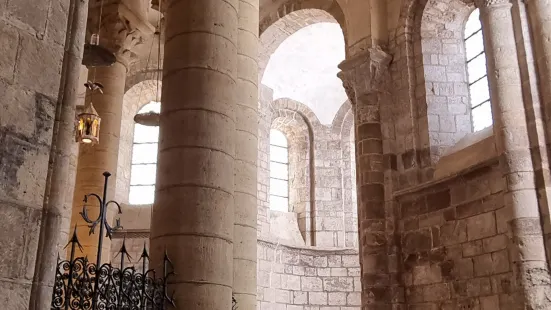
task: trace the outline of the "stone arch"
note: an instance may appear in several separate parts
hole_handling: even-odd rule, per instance
[[[280,19],[293,12],[310,9],[316,9],[325,11],[331,15],[340,25],[343,30],[346,42],[347,33],[346,30],[346,21],[344,13],[341,7],[336,0],[287,0],[276,8],[267,12],[260,12],[259,30],[259,34],[262,35],[264,31]]]
[[[345,232],[345,246],[356,248],[358,245],[358,223],[356,177],[355,142],[354,112],[351,104],[348,100],[341,108],[333,124],[333,130],[339,130],[340,139],[341,143],[343,167],[342,178],[344,212]]]
[[[341,133],[344,125],[347,120],[347,117],[350,117],[350,114],[353,113],[352,106],[350,100],[346,100],[341,106],[336,114],[332,123],[332,128],[340,133]],[[353,114],[352,116],[352,123],[353,121]]]
[[[468,86],[466,75],[465,52],[463,33],[464,25],[474,5],[472,0],[444,0],[440,1],[418,0],[404,1],[401,9],[399,25],[396,31],[394,40],[397,48],[405,51],[402,60],[397,59],[398,65],[407,66],[407,89],[408,99],[401,98],[402,101],[408,100],[411,107],[411,117],[413,121],[413,139],[420,156],[407,156],[402,163],[404,168],[417,166],[426,167],[435,165],[445,149],[453,145],[467,134],[471,133],[471,119]]]
[[[298,115],[304,119],[308,126],[310,131],[313,133],[315,128],[319,128],[323,126],[314,112],[306,105],[302,103],[292,99],[286,98],[280,98],[271,103],[271,106],[274,111],[281,110],[287,110],[292,111],[298,113]]]
[[[276,129],[284,133],[288,140],[289,150],[289,199],[290,211],[296,213],[296,217],[298,224],[298,228],[306,245],[315,245],[315,227],[314,207],[313,166],[312,153],[313,141],[311,128],[307,121],[300,112],[294,111],[287,108],[279,108],[275,107],[272,116],[271,129]]]
[[[161,92],[162,83],[155,80],[144,80],[132,86],[125,94],[123,100],[123,110],[122,115],[117,170],[116,200],[127,204],[130,184],[130,173],[132,158],[132,149],[134,134],[134,117],[142,106],[150,102],[157,100],[157,92]]]
[[[261,31],[259,50],[259,82],[262,81],[263,76],[271,56],[275,52],[282,42],[293,34],[301,29],[314,24],[326,22],[331,23],[338,23],[343,31],[345,42],[345,53],[346,51],[346,33],[342,23],[326,10],[315,8],[309,9],[300,9],[286,13],[271,23],[269,27]]]

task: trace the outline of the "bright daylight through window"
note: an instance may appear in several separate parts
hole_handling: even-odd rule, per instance
[[[476,9],[470,15],[465,27],[465,43],[467,62],[467,68],[470,98],[470,104],[472,116],[473,131],[478,131],[492,125],[492,118],[488,80],[487,76],[486,57],[483,39],[482,28],[478,9]]]
[[[281,131],[271,129],[270,134],[270,209],[275,211],[288,212],[289,210],[289,166],[288,143],[287,139]]]
[[[132,162],[130,186],[129,199],[129,204],[152,204],[154,200],[155,183],[156,177],[157,155],[159,132],[159,126],[146,126],[136,123],[134,129],[134,135],[132,155]],[[160,113],[160,102],[151,102],[144,106],[139,110],[138,114],[153,112]]]

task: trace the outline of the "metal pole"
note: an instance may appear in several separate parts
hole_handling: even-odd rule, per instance
[[[95,289],[94,287],[95,293],[94,298],[92,304],[92,310],[96,310],[98,297],[100,292],[98,287],[99,285],[99,277],[101,266],[101,258],[102,254],[103,238],[105,223],[105,216],[107,203],[106,201],[108,182],[108,178],[112,175],[108,172],[104,172],[103,174],[105,178],[104,185],[103,194],[102,198],[100,202],[100,210],[99,219],[100,229],[99,234],[98,247],[96,261],[96,266]]]
[[[42,215],[42,221],[39,237],[37,255],[29,305],[29,310],[41,310],[50,308],[51,294],[57,261],[57,257],[60,247],[64,242],[62,233],[69,229],[63,225],[62,217],[68,213],[63,207],[66,200],[67,187],[70,179],[69,168],[69,161],[71,154],[71,145],[74,141],[74,123],[76,110],[77,94],[82,60],[88,10],[88,0],[71,0],[70,5],[69,17],[67,23],[67,30],[61,80],[53,132],[53,137],[50,152],[50,160],[47,178],[47,187],[45,193]]]

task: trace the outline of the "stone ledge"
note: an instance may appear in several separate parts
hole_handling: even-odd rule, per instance
[[[284,247],[289,249],[298,250],[304,253],[304,254],[319,255],[323,253],[327,255],[335,254],[348,255],[356,255],[359,253],[358,249],[350,248],[323,247],[311,246],[300,246],[287,244],[283,242],[279,242],[276,240],[271,240],[263,238],[259,238],[257,242],[260,245],[271,248],[280,247]]]
[[[412,195],[420,194],[420,193],[432,191],[436,189],[440,189],[445,187],[451,183],[472,174],[481,174],[486,172],[490,168],[497,165],[499,161],[497,157],[495,157],[484,161],[472,166],[468,167],[448,176],[438,179],[434,180],[414,186],[401,190],[397,191],[393,193],[393,197],[398,200],[406,197]]]

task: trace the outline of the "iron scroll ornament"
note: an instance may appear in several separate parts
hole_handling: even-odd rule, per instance
[[[122,228],[118,219],[114,228],[109,225],[106,218],[107,207],[111,204],[116,204],[120,215],[122,209],[117,202],[113,201],[106,202],[108,178],[112,175],[108,172],[104,172],[105,179],[102,199],[96,194],[87,194],[83,202],[87,203],[89,197],[94,197],[99,201],[100,213],[96,220],[91,220],[85,206],[80,214],[89,225],[89,235],[95,234],[95,228],[99,225],[98,249],[95,263],[89,261],[87,257],[75,257],[77,249],[82,252],[82,247],[78,239],[76,226],[70,241],[65,248],[70,247],[69,260],[61,260],[58,254],[58,262],[55,275],[51,306],[50,310],[164,310],[175,306],[174,296],[169,296],[167,288],[168,279],[174,274],[173,265],[165,251],[161,269],[160,277],[154,269],[149,269],[149,256],[145,244],[138,263],[142,262],[139,271],[133,266],[125,266],[125,260],[131,261],[124,239],[122,246],[117,255],[120,256],[120,268],[110,263],[101,264],[103,239],[105,230],[107,238],[112,238],[112,231]]]

